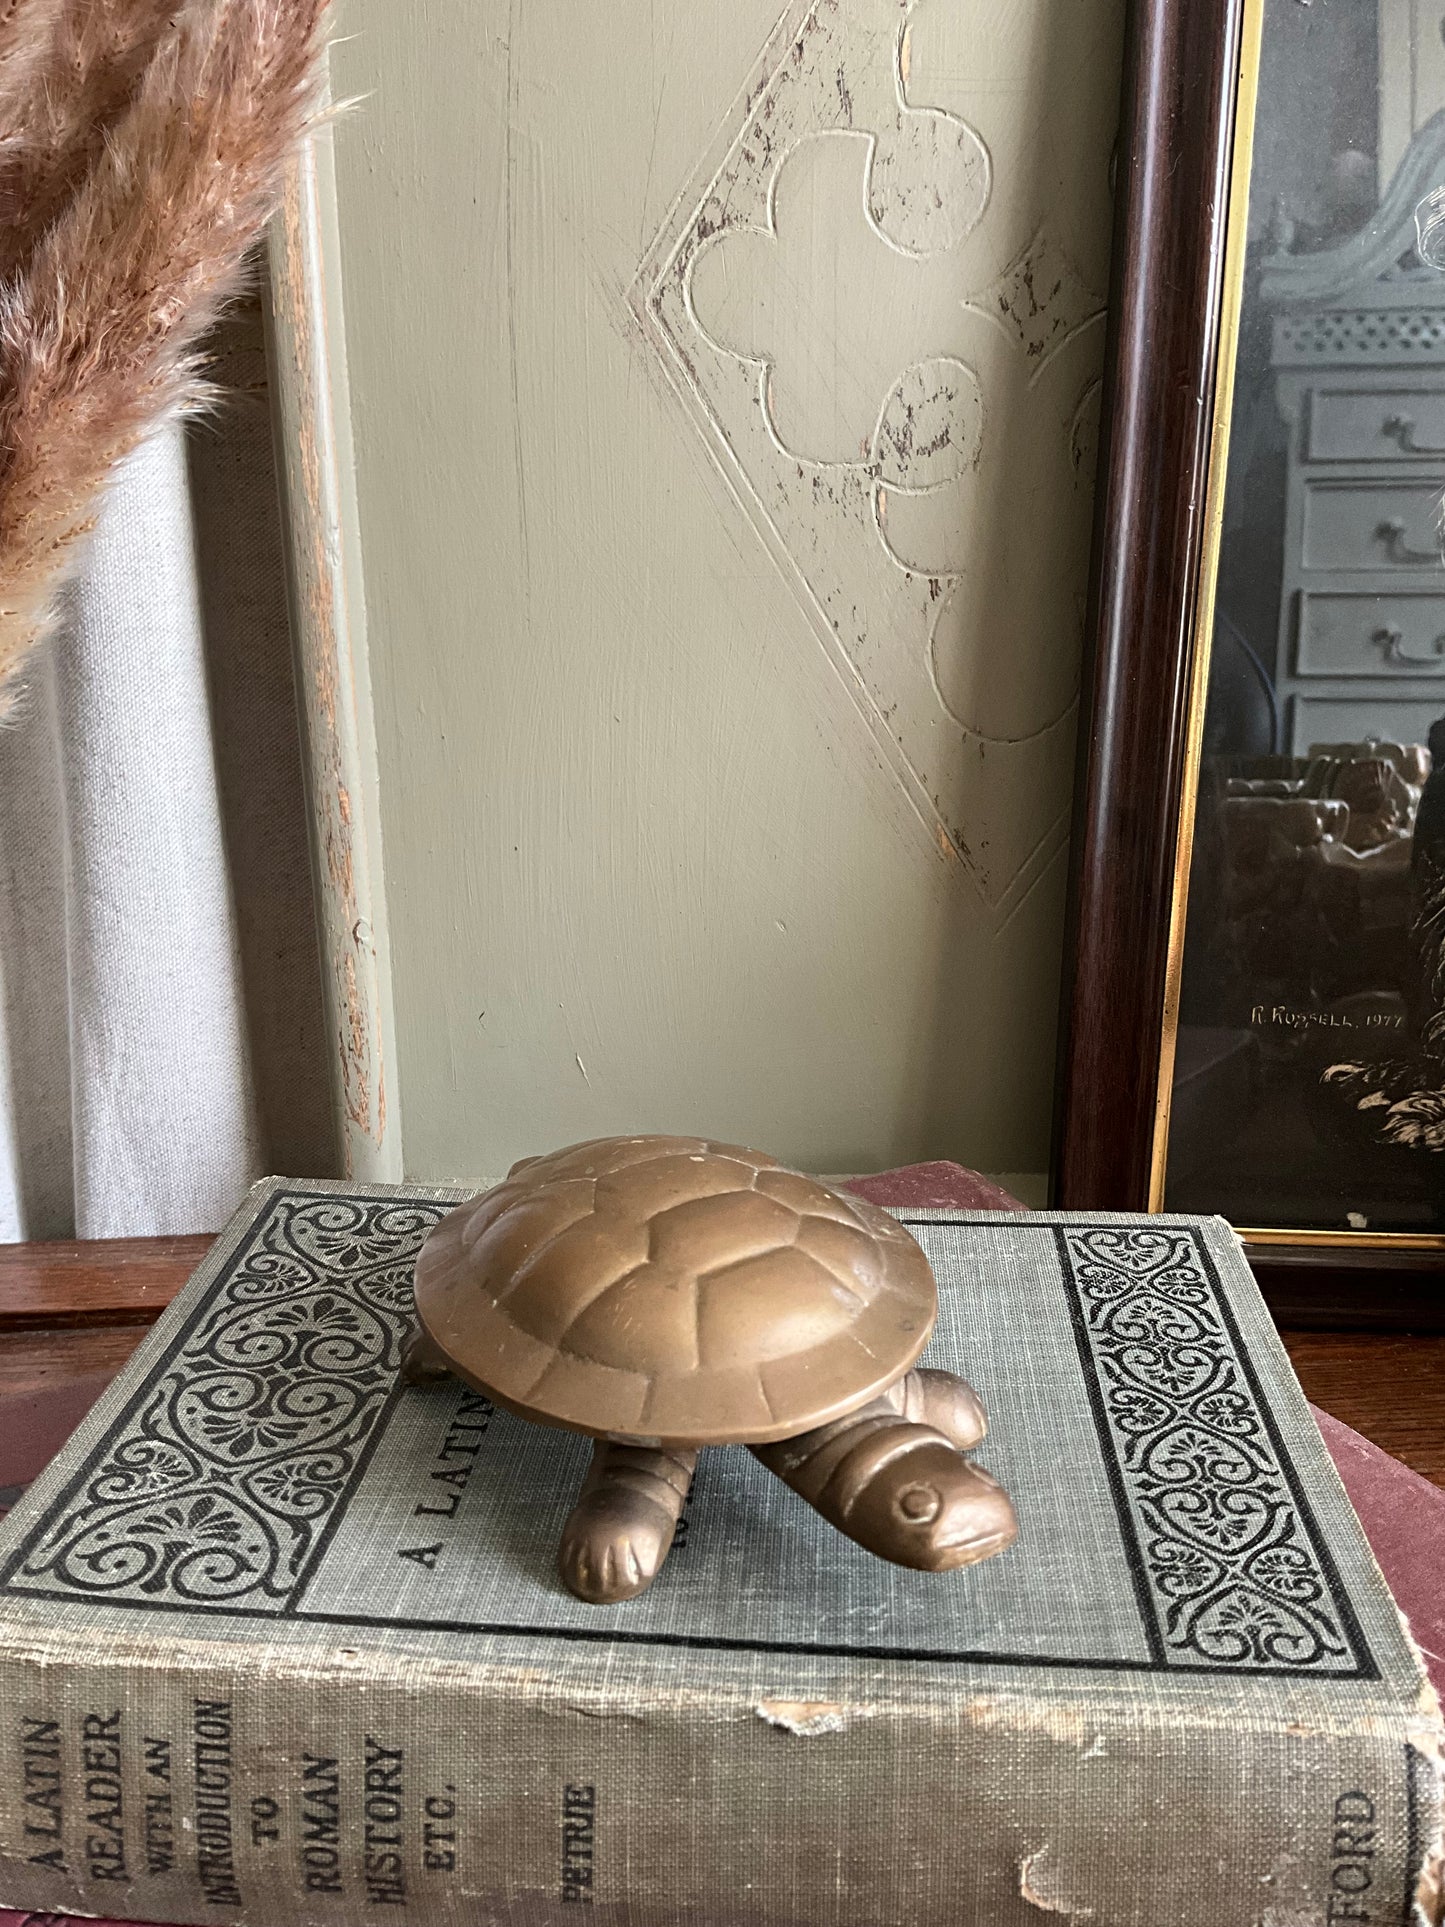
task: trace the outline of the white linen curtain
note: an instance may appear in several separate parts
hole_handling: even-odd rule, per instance
[[[312,916],[269,433],[260,386],[259,313],[234,324],[229,366],[254,392],[198,431],[169,425],[134,454],[105,502],[83,572],[67,593],[63,627],[33,663],[17,718],[0,728],[0,1240],[183,1233],[217,1228],[265,1168],[312,1176],[331,1168]]]
[[[262,1162],[213,750],[183,428],[178,423],[157,434],[130,459],[103,509],[84,572],[67,595],[65,626],[35,668],[19,720],[0,740],[0,967],[4,981],[4,1036],[0,1048],[0,1238],[121,1236],[205,1228],[221,1222]]]

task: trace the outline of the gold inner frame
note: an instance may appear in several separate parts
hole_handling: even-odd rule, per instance
[[[1205,709],[1212,649],[1216,585],[1223,520],[1239,324],[1241,312],[1265,0],[1244,0],[1229,182],[1221,309],[1199,578],[1191,634],[1191,660],[1184,763],[1171,894],[1164,1010],[1150,1167],[1149,1209],[1158,1212],[1163,1207],[1188,897]],[[1445,1235],[1236,1227],[1242,1237],[1259,1245],[1407,1251],[1445,1250]]]

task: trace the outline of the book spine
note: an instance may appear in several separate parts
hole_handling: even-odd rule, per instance
[[[417,1658],[301,1655],[280,1640],[270,1647],[131,1652],[64,1662],[37,1649],[0,1660],[0,1906],[167,1922],[302,1924],[542,1922],[588,1906],[618,1921],[805,1927],[866,1920],[873,1927],[1036,1927],[1060,1917],[1099,1927],[1239,1927],[1256,1922],[1398,1927],[1432,1918],[1414,1900],[1440,1828],[1438,1772],[1423,1717],[1416,1737],[1363,1718],[1358,1732],[1267,1729],[1247,1712],[1170,1720],[1131,1710],[1124,1691],[1107,1701],[980,1690],[914,1700],[885,1686],[820,1700],[811,1689],[682,1663],[667,1690],[612,1682],[606,1696],[552,1666],[459,1667]]]

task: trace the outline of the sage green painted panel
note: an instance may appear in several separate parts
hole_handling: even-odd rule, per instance
[[[1110,213],[1106,173],[1117,105],[1119,22],[1115,0],[1021,0],[989,10],[951,0],[712,0],[585,9],[518,0],[342,0],[336,92],[363,97],[337,131],[338,196],[406,1167],[415,1178],[490,1178],[520,1154],[623,1128],[701,1131],[758,1144],[816,1169],[858,1169],[929,1155],[1024,1171],[1046,1163],[1066,832]]]

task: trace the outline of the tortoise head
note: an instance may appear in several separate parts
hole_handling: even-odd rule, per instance
[[[1017,1536],[1017,1519],[1007,1493],[985,1470],[963,1457],[948,1441],[924,1435],[904,1451],[887,1458],[859,1485],[847,1510],[845,1530],[879,1556],[917,1570],[944,1571],[982,1561],[1007,1547]]]

